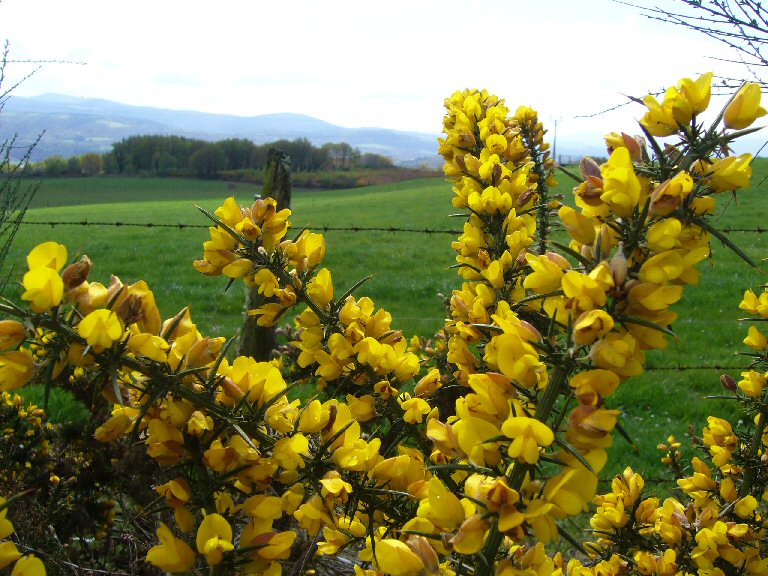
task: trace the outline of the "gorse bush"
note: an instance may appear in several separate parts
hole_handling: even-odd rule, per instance
[[[646,351],[665,348],[675,314],[670,308],[699,277],[698,265],[709,256],[712,235],[749,259],[711,224],[718,194],[749,185],[751,155],[729,156],[729,145],[765,113],[755,85],[746,84],[709,126],[699,121],[710,100],[711,73],[669,89],[661,102],[646,96],[641,137],[612,132],[606,139],[611,157],[602,165],[585,158],[576,177],[575,210],[550,197],[554,168],[536,112],[524,106],[511,113],[503,101],[483,91],[457,92],[446,100],[445,137],[439,141],[456,208],[467,211],[463,232],[453,244],[462,285],[448,299],[448,321],[434,340],[408,339],[391,325],[392,315],[359,295],[363,280],[339,294],[326,267],[324,237],[305,229],[290,237],[290,212],[267,197],[243,208],[231,197],[216,211],[197,271],[258,287],[267,302],[249,313],[268,327],[296,308],[291,352],[269,363],[228,356],[226,339],[200,335],[186,309],[163,321],[148,285],[88,282],[91,263],[86,257],[68,266],[66,248],[48,241],[29,253],[22,306],[6,301],[1,311],[20,319],[4,325],[0,388],[9,391],[36,380],[68,389],[91,409],[95,440],[117,447],[115,460],[147,454],[132,485],[107,477],[95,488],[115,503],[93,542],[107,541],[118,531],[130,531],[147,563],[169,572],[280,574],[286,562],[299,574],[314,556],[352,555],[356,573],[413,576],[424,574],[767,574],[764,518],[768,470],[765,460],[767,337],[755,326],[746,338],[755,360],[740,383],[724,378],[730,398],[743,404],[745,417],[737,427],[711,418],[689,470],[672,438],[665,457],[677,475],[682,496],[661,501],[645,493],[642,478],[629,469],[613,481],[610,494],[596,495],[619,412],[609,407],[609,397],[624,381],[643,372]],[[598,505],[587,536],[566,531],[564,521],[589,511],[592,502]],[[768,294],[746,293],[742,308],[768,319]],[[15,571],[39,574],[21,564],[21,553],[9,539],[5,565],[16,561]],[[546,543],[565,538],[573,554],[549,554]],[[566,245],[555,240],[554,224],[560,221],[572,240]],[[312,386],[309,400],[297,397],[296,385]],[[155,522],[158,542],[147,539],[147,520]],[[32,550],[47,553],[21,535],[18,539]]]

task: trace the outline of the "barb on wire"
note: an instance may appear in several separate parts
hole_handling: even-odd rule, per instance
[[[649,365],[644,369],[647,371],[680,371],[703,370],[743,370],[745,366],[734,366],[714,364],[715,365],[693,366],[655,366]]]

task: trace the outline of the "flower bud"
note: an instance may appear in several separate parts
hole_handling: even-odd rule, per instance
[[[142,298],[134,294],[129,294],[120,304],[117,309],[116,312],[127,327],[141,320],[143,316],[142,303]]]
[[[522,207],[528,204],[537,194],[536,190],[529,188],[523,192],[520,196],[518,200],[518,207]]]
[[[623,249],[619,249],[609,263],[615,286],[620,287],[623,285],[627,277],[628,269],[628,265],[627,260],[623,253]]]
[[[547,252],[546,256],[548,260],[556,264],[564,270],[570,269],[570,262],[566,258],[559,254],[554,252]]]
[[[731,392],[735,392],[737,388],[737,384],[734,378],[727,374],[722,374],[720,378],[721,385],[727,390]]]
[[[187,353],[187,367],[192,368],[197,368],[209,365],[216,360],[225,341],[224,337],[216,338],[210,338],[206,337],[194,344]]]
[[[67,267],[62,274],[65,290],[70,290],[79,286],[87,280],[93,262],[84,254],[79,261],[72,264]]]
[[[591,178],[596,178],[602,180],[602,177],[599,164],[595,160],[590,157],[583,157],[579,164],[580,173],[583,179],[587,181]]]
[[[230,377],[226,377],[221,380],[220,385],[224,393],[229,397],[238,402],[243,396],[245,392],[238,386],[234,382]]]

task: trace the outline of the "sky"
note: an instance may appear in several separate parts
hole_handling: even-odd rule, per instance
[[[127,104],[252,116],[280,112],[302,113],[345,127],[378,127],[432,133],[440,133],[444,99],[458,89],[483,87],[505,99],[512,109],[524,104],[538,109],[541,119],[564,136],[585,132],[636,131],[635,123],[645,109],[637,104],[591,118],[582,118],[626,101],[625,95],[641,96],[710,70],[728,76],[727,65],[712,58],[724,55],[720,45],[702,35],[642,17],[636,8],[610,0],[389,0],[385,2],[334,0],[131,0],[0,0],[1,37],[10,42],[10,60],[54,60],[72,63],[45,63],[13,92],[22,96],[53,93],[109,99]],[[35,65],[10,62],[5,86],[32,70]],[[671,0],[634,0],[641,5],[670,4]]]

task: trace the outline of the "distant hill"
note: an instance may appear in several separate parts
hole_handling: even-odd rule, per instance
[[[397,165],[411,167],[424,165],[440,169],[443,160],[437,154],[437,133],[433,134],[376,128],[345,128],[305,115],[290,113],[269,114],[249,117],[127,105],[107,100],[75,97],[55,94],[45,94],[33,97],[11,96],[0,114],[0,140],[16,134],[20,145],[32,143],[42,132],[46,132],[35,150],[32,159],[37,161],[56,155],[67,157],[93,152],[109,152],[113,143],[130,136],[143,135],[176,135],[213,141],[229,138],[247,138],[258,144],[284,139],[307,138],[315,147],[330,142],[345,142],[358,149],[390,157]],[[605,157],[602,133],[585,131],[558,136],[557,157],[563,163],[577,162],[584,155]],[[759,133],[739,139],[734,147],[736,153],[757,152],[765,142],[765,136]]]
[[[141,135],[176,135],[213,141],[229,138],[247,138],[258,144],[284,139],[307,138],[315,147],[330,142],[345,142],[363,152],[370,152],[390,157],[397,165],[410,166],[426,165],[441,166],[437,152],[437,135],[376,128],[345,128],[305,115],[289,113],[269,114],[249,117],[126,105],[108,100],[71,97],[57,94],[46,94],[33,97],[12,96],[0,114],[0,137],[5,138],[16,133],[18,144],[28,144],[45,132],[33,154],[34,162],[55,155],[67,157],[93,152],[109,152],[113,143],[130,136]]]

